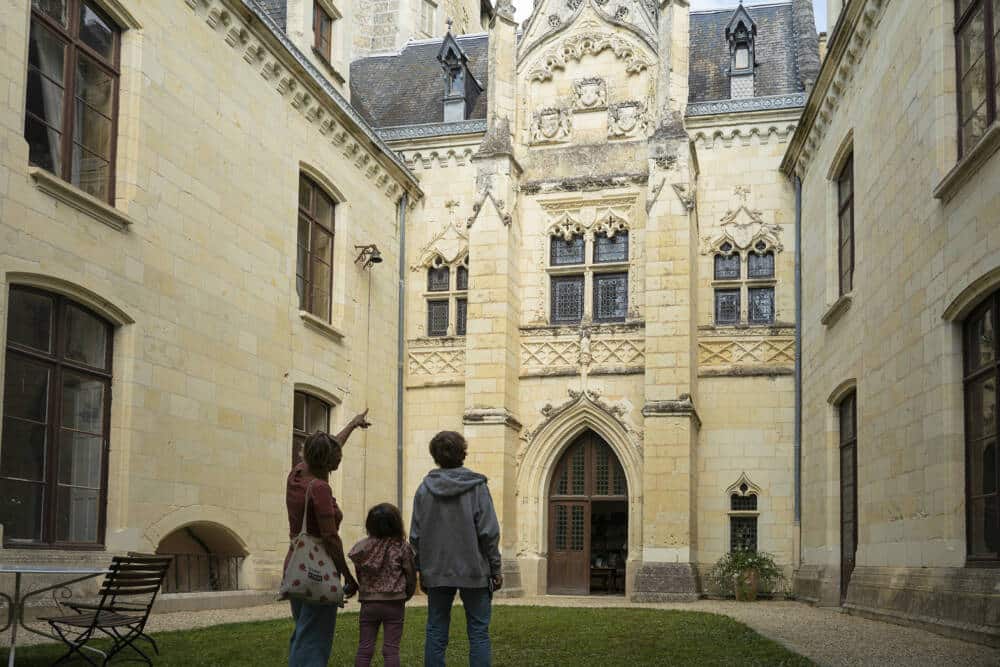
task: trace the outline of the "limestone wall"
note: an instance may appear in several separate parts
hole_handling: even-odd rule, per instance
[[[0,77],[6,92],[0,111],[0,339],[6,329],[8,287],[29,283],[69,295],[107,315],[116,325],[106,545],[109,551],[152,550],[170,531],[192,522],[215,522],[235,534],[250,554],[241,585],[266,588],[277,584],[287,536],[283,491],[290,464],[293,392],[299,386],[336,401],[331,427],[337,430],[352,414],[369,406],[372,430],[351,440],[333,488],[346,514],[342,533],[347,544],[359,537],[367,505],[395,497],[395,391],[397,324],[398,236],[396,208],[401,171],[380,154],[319,94],[260,24],[232,12],[229,3],[144,3],[130,8],[134,22],[123,35],[116,216],[73,191],[59,199],[45,191],[47,179],[29,174],[27,143],[22,139],[29,2],[18,0],[0,20]],[[333,327],[309,326],[299,313],[295,287],[297,192],[302,164],[337,198]],[[378,243],[385,262],[368,272],[354,264],[357,244]],[[33,560],[61,557],[57,552],[35,551]],[[8,550],[0,559],[20,557]]]
[[[1000,161],[992,156],[977,168],[955,170],[968,179],[952,187],[946,177],[957,165],[953,4],[943,0],[926,3],[860,1],[846,7],[812,103],[835,110],[798,137],[788,161],[803,179],[803,332],[804,388],[802,590],[810,597],[836,603],[839,596],[840,532],[838,430],[834,403],[856,384],[858,403],[858,563],[847,598],[848,608],[919,622],[939,622],[939,629],[996,637],[996,602],[981,572],[966,567],[965,459],[960,320],[971,306],[996,288],[1000,257],[1000,228],[995,219],[1000,203]],[[856,264],[853,293],[838,302],[835,193],[831,180],[854,145]],[[914,43],[907,27],[920,22],[926,38]],[[835,70],[838,84],[823,84]]]

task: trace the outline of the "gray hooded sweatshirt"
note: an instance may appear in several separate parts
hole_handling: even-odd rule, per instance
[[[442,468],[430,471],[415,494],[410,533],[410,541],[417,556],[416,565],[425,587],[487,588],[490,577],[501,574],[501,559],[499,548],[500,529],[487,483],[486,477],[462,467],[448,469]]]

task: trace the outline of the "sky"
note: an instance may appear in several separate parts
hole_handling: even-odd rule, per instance
[[[691,0],[691,9],[695,11],[708,9],[734,7],[738,4],[738,0]],[[819,31],[826,31],[826,0],[813,0]],[[512,0],[517,10],[517,20],[522,21],[529,16],[535,0]],[[775,0],[744,0],[747,7],[756,4],[766,4]]]

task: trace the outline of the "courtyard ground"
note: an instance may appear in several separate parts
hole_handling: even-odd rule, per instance
[[[594,597],[547,597],[497,601],[505,608],[496,612],[497,665],[625,665],[790,664],[808,664],[768,642],[763,642],[734,623],[717,623],[703,613],[727,616],[819,665],[1000,666],[1000,650],[945,638],[921,630],[857,618],[826,608],[817,608],[794,602],[761,602],[751,604],[709,600],[682,604],[633,605],[622,599]],[[279,604],[243,609],[155,615],[149,626],[156,633],[237,623],[241,625],[170,637],[179,647],[193,642],[210,650],[219,646],[225,636],[235,637],[235,648],[261,658],[261,663],[238,660],[230,664],[273,664],[253,645],[257,643],[281,653],[290,627],[287,605]],[[356,638],[356,604],[350,604],[338,628],[337,655],[331,664],[346,664]],[[420,600],[414,602],[404,643],[404,664],[418,664],[423,617]],[[55,647],[46,647],[43,654],[26,650],[18,664],[42,666]],[[208,657],[204,661],[192,653],[181,662],[187,667],[223,663]],[[560,612],[536,607],[570,607],[582,613]],[[461,624],[453,627],[453,638],[460,638]],[[684,614],[658,614],[663,610],[693,612]],[[617,613],[608,607],[629,608],[628,612]],[[595,651],[604,658],[593,663]],[[659,637],[676,638],[661,643]],[[175,664],[170,659],[156,664]],[[461,651],[461,642],[452,648]]]

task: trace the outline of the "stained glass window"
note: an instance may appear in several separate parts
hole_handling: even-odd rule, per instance
[[[757,517],[741,516],[730,516],[730,527],[731,531],[730,540],[730,552],[743,551],[757,552]]]
[[[428,335],[434,337],[446,336],[448,332],[449,318],[449,303],[446,299],[436,301],[428,301]]]
[[[583,314],[584,276],[566,276],[552,277],[551,283],[552,319],[553,323],[577,323],[581,321]]]
[[[748,275],[750,279],[761,278],[759,279],[773,278],[775,274],[775,261],[774,254],[770,252],[751,252],[748,257]]]
[[[740,264],[741,264],[740,256],[737,254],[727,256],[719,254],[715,256],[715,280],[738,280],[741,276]]]
[[[466,335],[467,313],[467,299],[458,299],[456,302],[456,335],[462,336]]]
[[[750,324],[772,324],[774,321],[774,288],[753,288],[749,290],[749,299],[750,303],[749,314],[749,320]]]
[[[450,270],[447,266],[443,267],[428,269],[428,291],[434,292],[439,291],[448,291],[450,288]]]
[[[619,274],[599,274],[594,276],[594,320],[601,322],[622,322],[626,320],[628,304],[628,273]]]
[[[583,264],[585,260],[585,242],[583,236],[574,236],[570,241],[566,241],[563,237],[552,237],[551,242],[551,265],[556,266]]]
[[[599,235],[595,237],[594,256],[594,263],[606,263],[623,262],[628,261],[629,253],[628,232],[617,232],[615,236],[610,238],[606,235]]]
[[[739,323],[740,315],[740,290],[736,289],[734,290],[716,290],[715,295],[715,319],[716,325],[733,325]]]

